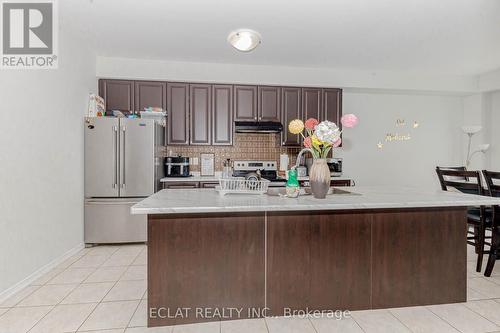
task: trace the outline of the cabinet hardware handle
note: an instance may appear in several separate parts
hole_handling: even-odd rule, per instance
[[[118,185],[117,158],[117,152],[118,134],[118,130],[116,126],[113,126],[112,131],[113,129],[113,143],[112,141],[113,149],[113,182],[112,186],[115,190]]]
[[[126,141],[125,136],[126,132],[126,128],[124,125],[122,128],[123,136],[122,149],[123,147],[122,161],[123,165],[122,166],[122,176],[123,182],[122,180],[121,188],[124,189],[126,184],[126,172],[125,153],[126,149],[125,142]]]

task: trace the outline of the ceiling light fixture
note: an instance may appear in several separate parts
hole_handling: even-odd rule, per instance
[[[259,33],[255,31],[248,29],[240,29],[230,33],[227,40],[233,47],[240,51],[245,52],[249,52],[256,48],[261,42],[261,37]]]

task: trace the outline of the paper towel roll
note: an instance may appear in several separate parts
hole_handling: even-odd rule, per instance
[[[281,171],[287,171],[288,169],[289,160],[289,156],[286,154],[280,154],[280,158],[279,169]]]

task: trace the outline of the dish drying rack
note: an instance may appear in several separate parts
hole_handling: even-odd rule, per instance
[[[248,180],[243,177],[233,177],[229,178],[219,178],[219,185],[216,189],[220,195],[224,196],[224,195],[233,193],[234,194],[262,194],[266,193],[270,182],[269,180],[263,179],[259,180],[249,179]]]

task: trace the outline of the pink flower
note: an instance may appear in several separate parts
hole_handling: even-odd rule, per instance
[[[352,114],[346,114],[341,118],[341,122],[343,126],[347,128],[351,128],[355,127],[358,123],[358,119],[356,115]]]
[[[309,148],[313,147],[312,146],[312,141],[311,137],[306,137],[303,142],[304,146],[304,147]]]
[[[317,124],[318,126],[319,122],[317,119],[313,118],[309,118],[309,119],[305,121],[305,128],[307,129],[314,130],[316,126]]]
[[[333,143],[332,146],[334,148],[339,147],[342,141],[341,138],[337,138],[339,139]]]

